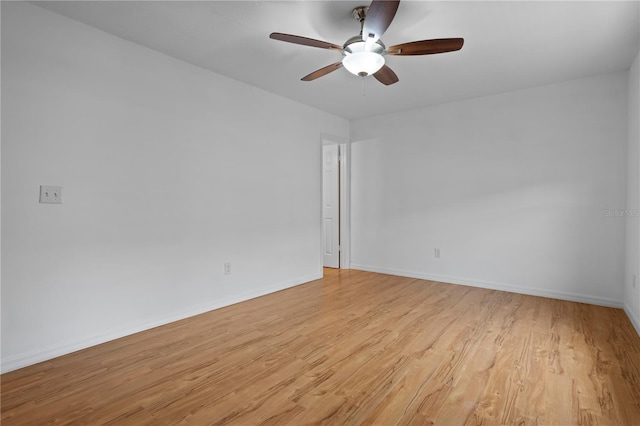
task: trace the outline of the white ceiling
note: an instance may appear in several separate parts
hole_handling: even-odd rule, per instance
[[[465,43],[461,51],[436,55],[407,57],[387,57],[387,63],[399,76],[400,82],[386,87],[371,77],[363,79],[341,69],[312,82],[301,82],[300,78],[315,70],[341,59],[338,52],[281,42],[269,39],[270,32],[282,32],[309,37],[340,44],[359,32],[359,25],[351,16],[352,9],[369,1],[44,1],[35,4],[160,52],[271,92],[349,119],[354,119],[473,97],[503,92],[603,73],[628,69],[640,47],[640,1],[403,1],[392,24],[382,39],[387,46],[404,42],[434,38],[464,37]]]

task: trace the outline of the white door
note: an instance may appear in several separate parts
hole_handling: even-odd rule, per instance
[[[325,267],[340,268],[340,253],[339,249],[340,241],[340,194],[339,187],[340,183],[339,150],[339,145],[325,145],[323,148],[323,263]]]

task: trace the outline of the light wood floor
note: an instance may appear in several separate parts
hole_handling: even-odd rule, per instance
[[[140,333],[1,376],[2,425],[75,424],[143,425],[148,424],[337,424],[427,424],[456,425],[531,424],[559,425],[582,424],[623,425],[640,424],[640,339],[622,310],[358,271],[326,270],[324,279]]]

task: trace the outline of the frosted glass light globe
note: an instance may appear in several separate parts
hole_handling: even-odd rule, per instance
[[[362,76],[366,76],[374,74],[384,66],[385,60],[383,56],[374,52],[362,51],[347,54],[343,59],[342,64],[348,71],[355,75]]]

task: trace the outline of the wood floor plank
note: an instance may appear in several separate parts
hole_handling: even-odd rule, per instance
[[[544,396],[545,416],[545,424],[552,425],[573,425],[578,424],[578,419],[574,405],[574,396],[572,392],[574,388],[574,379],[566,375],[562,375],[547,371],[545,378],[545,385],[546,391]]]
[[[393,384],[383,399],[379,401],[363,420],[364,424],[377,424],[382,425],[399,423],[400,424],[407,424],[418,415],[419,404],[418,391],[429,386],[434,381],[432,377],[437,367],[442,363],[448,354],[430,349],[422,358],[430,361],[428,362],[420,361],[414,358],[411,359],[409,364],[403,373]]]
[[[477,345],[472,355],[473,361],[467,364],[464,372],[436,415],[435,420],[435,424],[455,425],[476,424],[475,412],[482,393],[486,386],[489,377],[495,365],[496,356],[495,351],[489,350],[484,347]]]
[[[83,424],[147,425],[164,424],[253,424],[336,424],[402,425],[417,424],[468,425],[488,424],[559,425],[583,424],[634,425],[640,420],[640,339],[623,310],[360,271],[327,269],[323,279],[142,332],[0,376],[1,388],[1,420],[3,425]]]

